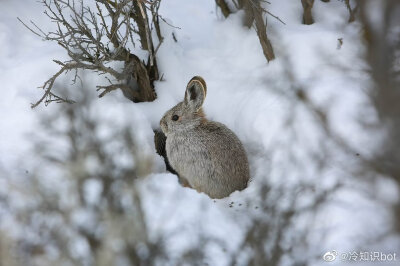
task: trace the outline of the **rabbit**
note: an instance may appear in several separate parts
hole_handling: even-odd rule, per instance
[[[212,198],[223,198],[229,196],[232,192],[246,188],[250,177],[248,160],[244,147],[236,135],[222,123],[207,120],[203,111],[202,106],[206,96],[207,88],[204,79],[199,76],[195,76],[189,82],[185,91],[184,100],[165,113],[160,122],[161,131],[166,135],[166,154],[169,162],[172,167],[177,173],[182,184],[195,189],[199,192],[203,192]]]

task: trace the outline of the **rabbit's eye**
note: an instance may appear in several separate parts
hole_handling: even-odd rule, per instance
[[[177,115],[173,115],[172,118],[173,121],[177,121],[179,118],[179,116]]]

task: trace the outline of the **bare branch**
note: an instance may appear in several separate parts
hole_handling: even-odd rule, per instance
[[[42,35],[38,33],[28,26],[18,17],[16,18],[29,30],[34,34],[40,37],[44,37]],[[32,21],[29,22],[33,23]]]
[[[283,21],[277,16],[268,11],[269,10],[263,9],[264,11],[265,12],[269,15],[273,17],[283,24],[285,25],[287,24]]]
[[[267,35],[266,23],[264,23],[263,14],[264,10],[261,6],[260,2],[258,1],[250,0],[246,0],[244,8],[248,14],[248,16],[250,19],[252,25],[254,20],[255,24],[255,28],[264,54],[268,62],[276,58],[275,57],[275,56],[272,45]]]
[[[137,3],[141,13],[142,19],[142,21],[144,21],[145,32],[147,43],[150,47],[148,47],[149,54],[150,60],[150,66],[153,66],[154,64],[153,46],[152,41],[150,37],[150,33],[147,16],[143,8],[141,1],[137,1],[139,2]]]
[[[78,67],[77,63],[65,64],[58,62],[60,64],[64,66],[55,74],[40,87],[41,88],[45,90],[45,92],[41,98],[35,103],[31,105],[31,108],[35,108],[37,106],[46,99],[50,99],[52,95],[53,96],[55,97],[59,100],[61,100],[61,98],[51,93],[55,80],[63,73],[76,68]]]
[[[130,89],[128,85],[124,84],[110,84],[112,85],[104,86],[97,86],[97,91],[103,90],[99,95],[99,99],[108,93],[117,89],[124,89],[128,90]],[[138,97],[139,95],[137,94],[136,96]]]

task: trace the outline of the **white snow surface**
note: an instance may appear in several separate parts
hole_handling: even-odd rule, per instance
[[[137,181],[149,230],[155,239],[159,234],[172,234],[169,245],[171,254],[179,254],[187,247],[195,244],[199,235],[215,237],[225,243],[225,251],[211,246],[207,248],[209,265],[228,265],[226,254],[236,251],[252,216],[261,214],[258,205],[258,189],[263,182],[294,187],[300,181],[315,182],[320,189],[327,188],[339,181],[353,184],[350,174],[341,168],[341,161],[349,162],[347,157],[340,157],[328,162],[328,170],[321,173],[316,170],[316,165],[304,148],[317,152],[324,139],[322,130],[314,124],[316,120],[303,106],[293,106],[293,84],[304,89],[311,100],[326,111],[333,130],[349,142],[351,146],[367,155],[379,141],[379,135],[369,136],[359,123],[360,119],[377,119],[374,110],[368,106],[366,91],[367,78],[361,70],[366,66],[360,56],[363,50],[360,38],[360,25],[356,23],[347,24],[348,12],[341,1],[331,1],[329,8],[321,1],[315,1],[314,13],[315,24],[308,26],[301,24],[302,9],[301,1],[285,0],[270,0],[268,10],[284,21],[286,25],[268,16],[268,31],[277,59],[267,63],[254,30],[241,26],[241,12],[224,19],[211,0],[163,0],[159,13],[178,29],[162,23],[165,40],[157,54],[159,69],[165,80],[154,83],[158,97],[154,102],[131,104],[117,91],[95,101],[94,107],[103,123],[103,134],[107,134],[107,121],[125,125],[136,121],[135,128],[145,151],[154,159],[154,173]],[[0,102],[0,176],[0,194],[7,194],[12,190],[5,180],[19,177],[32,169],[36,159],[32,151],[32,135],[39,127],[40,113],[54,111],[52,104],[31,109],[30,104],[40,98],[42,91],[36,88],[59,69],[52,59],[66,59],[65,51],[56,45],[42,40],[23,27],[16,17],[26,22],[32,19],[44,28],[51,27],[40,6],[36,1],[14,0],[3,0],[0,4],[2,11],[0,18],[0,79],[2,83]],[[214,200],[205,195],[179,185],[176,176],[166,172],[163,162],[155,152],[152,141],[153,132],[164,112],[183,99],[185,85],[196,74],[206,79],[208,89],[204,109],[208,118],[225,124],[236,133],[246,147],[250,160],[252,181],[246,190],[234,193],[226,199]],[[371,228],[378,233],[386,228],[388,211],[352,186],[336,194],[329,205],[317,214],[310,237],[316,239],[312,250],[306,257],[318,256],[310,265],[322,265],[321,255],[330,250],[347,251],[365,247],[358,236],[363,235]],[[281,145],[289,145],[290,134],[285,124],[295,109],[294,133],[300,141],[292,146],[290,151],[298,158],[304,158],[305,169],[299,174],[294,164],[285,166],[285,152],[271,152]],[[398,192],[391,190],[391,182],[377,186],[376,196],[390,202],[398,201]],[[96,202],[103,187],[95,181],[89,181],[83,186],[90,202]],[[104,80],[95,76],[89,80],[89,89],[95,91],[95,85]],[[386,251],[399,251],[399,243],[396,239],[390,247],[381,247]],[[306,205],[309,199],[305,193],[298,203]],[[286,71],[292,72],[295,81],[287,80]],[[343,45],[338,49],[338,38],[343,38]],[[178,42],[172,40],[171,32],[176,34]]]

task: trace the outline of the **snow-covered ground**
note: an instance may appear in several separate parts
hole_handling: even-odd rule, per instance
[[[296,98],[296,89],[301,88],[313,104],[325,112],[330,129],[351,147],[365,156],[374,149],[379,135],[372,136],[361,127],[360,121],[377,119],[374,110],[369,106],[366,90],[368,78],[364,73],[365,64],[361,56],[363,51],[360,24],[347,22],[348,13],[342,1],[321,2],[316,0],[313,10],[315,24],[308,26],[301,24],[302,9],[300,0],[270,0],[267,9],[284,21],[285,25],[272,17],[268,16],[268,33],[278,59],[267,63],[254,30],[242,27],[240,11],[225,20],[211,0],[163,0],[159,13],[178,29],[162,23],[165,40],[157,53],[159,68],[165,79],[155,83],[158,98],[152,103],[131,104],[117,91],[93,102],[92,112],[105,128],[113,122],[119,125],[134,124],[141,141],[141,147],[153,161],[153,173],[137,181],[148,228],[153,236],[173,234],[168,240],[171,254],[179,254],[188,246],[195,245],[200,236],[218,239],[224,243],[224,248],[207,247],[208,265],[227,265],[230,253],[236,252],[253,217],[269,217],[260,208],[259,190],[265,182],[273,188],[285,188],[290,191],[303,184],[312,184],[317,191],[328,190],[337,183],[346,184],[344,188],[333,194],[326,205],[318,211],[312,219],[299,220],[299,230],[310,229],[308,241],[313,244],[301,254],[313,265],[323,265],[322,255],[331,249],[341,252],[369,250],[400,253],[400,242],[395,239],[380,246],[366,243],[367,239],[387,231],[389,212],[377,199],[392,202],[398,200],[398,192],[389,183],[376,185],[375,199],[368,199],[368,186],[352,176],[352,166],[356,164],[356,155],[344,152],[326,137],[323,127],[319,126],[318,117]],[[36,88],[59,69],[52,59],[65,59],[64,50],[56,45],[43,41],[21,25],[15,17],[19,17],[24,21],[32,20],[46,29],[51,26],[42,12],[42,6],[35,1],[15,0],[3,0],[0,4],[2,12],[0,19],[0,79],[2,83],[0,102],[0,176],[0,195],[12,195],[11,180],[32,171],[38,160],[33,151],[32,135],[37,135],[41,127],[39,123],[41,114],[56,111],[54,104],[31,109],[29,105],[41,96],[42,91]],[[206,79],[208,90],[204,108],[208,118],[225,124],[235,132],[245,145],[250,160],[252,181],[247,189],[222,200],[212,200],[205,195],[179,185],[175,176],[166,172],[161,158],[156,154],[152,143],[153,132],[164,112],[183,99],[185,85],[196,74]],[[300,189],[297,203],[300,209],[314,199]],[[87,89],[94,91],[100,77],[89,78]],[[96,200],[96,183],[87,191]],[[318,161],[323,149],[328,149],[324,161]],[[0,220],[0,227],[10,226]],[[176,35],[178,42],[173,41],[172,32]]]

